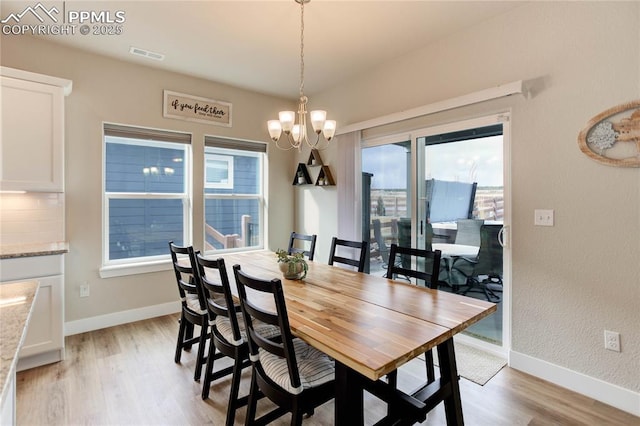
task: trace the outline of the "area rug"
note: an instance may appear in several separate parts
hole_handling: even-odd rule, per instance
[[[458,374],[471,381],[480,385],[484,385],[506,365],[506,361],[500,357],[461,343],[454,342]],[[434,363],[438,366],[437,351],[434,351]]]

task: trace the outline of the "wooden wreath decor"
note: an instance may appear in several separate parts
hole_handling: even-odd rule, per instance
[[[580,132],[578,138],[578,144],[582,152],[594,160],[605,165],[621,167],[640,167],[640,99],[611,108],[595,116],[587,123],[587,127]]]

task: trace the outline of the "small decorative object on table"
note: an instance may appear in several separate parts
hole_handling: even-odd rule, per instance
[[[290,255],[287,251],[279,249],[276,252],[280,269],[285,279],[303,279],[306,277],[308,269],[308,265],[302,253],[295,253]]]

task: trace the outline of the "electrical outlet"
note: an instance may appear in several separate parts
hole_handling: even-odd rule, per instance
[[[539,226],[554,226],[554,210],[544,209],[535,209],[534,212],[535,215],[534,220],[534,225]]]
[[[82,298],[91,296],[90,295],[90,288],[88,283],[85,283],[80,285],[80,297]]]
[[[606,330],[604,331],[605,343],[605,349],[618,352],[621,352],[620,341],[620,336],[618,332]]]

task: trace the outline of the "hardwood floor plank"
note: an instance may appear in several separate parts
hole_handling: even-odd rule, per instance
[[[183,354],[181,364],[175,364],[173,360],[178,324],[177,314],[66,337],[66,359],[61,362],[20,372],[17,377],[17,407],[18,425],[32,426],[41,425],[224,425],[230,380],[228,376],[212,383],[210,398],[204,402],[201,398],[201,383],[192,380],[197,347]],[[640,418],[515,370],[505,367],[483,387],[462,378],[460,384],[465,424],[469,426],[571,425],[640,426]],[[424,381],[424,361],[416,359],[400,368],[398,382],[401,389],[411,391]],[[303,421],[306,426],[325,426],[333,423],[334,406],[332,401],[316,410],[315,415]],[[365,424],[371,424],[386,414],[386,406],[370,395],[365,395]],[[423,424],[433,426],[446,424],[444,410],[441,404],[433,410]],[[248,394],[250,373],[248,368],[243,374],[240,395]],[[259,414],[267,411],[274,406],[263,398],[258,405]],[[246,408],[237,410],[236,424],[244,424]],[[272,424],[289,425],[290,416],[285,416]]]

